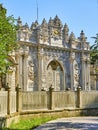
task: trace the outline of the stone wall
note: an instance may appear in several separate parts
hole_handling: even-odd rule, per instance
[[[98,108],[98,91],[86,91],[88,92],[81,91],[80,97],[81,99],[80,103],[81,101],[80,107],[83,108]]]
[[[3,116],[7,114],[7,92],[5,91],[0,91],[0,116]]]
[[[49,91],[31,92],[27,92],[21,91],[21,90],[18,86],[16,89],[16,93],[12,93],[10,90],[10,88],[7,88],[7,91],[0,91],[0,117],[1,115],[0,122],[0,127],[2,127],[4,125],[9,125],[8,122],[10,122],[10,123],[14,120],[19,119],[19,115],[22,117],[27,117],[25,116],[32,117],[35,115],[35,116],[39,116],[46,115],[44,116],[56,114],[58,115],[55,115],[60,117],[60,112],[62,116],[70,116],[89,115],[94,115],[98,114],[98,92],[96,91],[81,91],[79,87],[77,90],[78,91],[73,91],[69,90],[64,92],[65,91],[54,91],[53,88],[50,88]],[[93,110],[93,114],[92,112]]]
[[[22,110],[24,111],[25,109],[25,111],[29,110],[44,109],[48,109],[48,107],[49,101],[48,103],[49,98],[49,94],[46,92],[32,92],[34,93],[30,92],[22,92]]]
[[[10,114],[22,111],[26,111],[43,110],[54,110],[65,109],[70,108],[68,109],[83,108],[98,108],[98,92],[96,91],[82,91],[79,89],[76,91],[67,91],[63,92],[53,91],[52,87],[47,93],[47,91],[33,92],[23,92],[18,88],[16,92],[11,92],[9,88],[7,91],[0,91],[0,114],[4,116],[5,115],[10,115]]]

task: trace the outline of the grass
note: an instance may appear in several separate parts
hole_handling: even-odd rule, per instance
[[[12,123],[9,128],[3,128],[3,130],[32,130],[30,129],[34,130],[32,129],[35,128],[40,125],[46,122],[57,118],[53,117],[39,117],[41,118],[27,119],[22,119],[18,121],[20,122],[16,123]]]

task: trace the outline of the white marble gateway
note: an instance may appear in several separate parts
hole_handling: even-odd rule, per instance
[[[19,30],[18,28],[17,35],[17,42],[19,43],[20,47],[15,54],[15,60],[18,65],[16,65],[15,80],[15,85],[19,84],[22,89],[22,90],[27,91],[48,91],[50,86],[52,86],[53,87],[55,91],[63,91],[71,89],[72,90],[77,90],[77,87],[81,87],[81,89],[86,90],[90,90],[90,65],[89,61],[90,57],[90,52],[89,47],[90,49],[89,43],[85,40],[87,39],[83,31],[81,31],[80,36],[81,37],[75,38],[73,31],[70,35],[69,33],[69,29],[66,23],[64,26],[61,21],[57,15],[54,19],[50,18],[49,22],[47,23],[45,19],[43,19],[42,24],[39,25],[37,21],[33,22],[30,28],[27,24],[22,26],[22,22],[20,18],[18,19],[18,23],[17,23]]]

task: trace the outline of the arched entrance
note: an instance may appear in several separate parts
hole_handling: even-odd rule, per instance
[[[57,91],[64,90],[64,73],[63,69],[58,61],[54,60],[50,62],[47,67],[47,83],[48,89],[52,84],[52,86],[56,92]]]

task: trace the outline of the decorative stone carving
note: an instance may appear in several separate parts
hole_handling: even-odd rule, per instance
[[[38,21],[34,21],[36,22],[33,22],[30,29],[33,31],[38,27]]]
[[[62,24],[60,20],[57,15],[56,15],[54,19],[54,26],[58,27],[62,27]]]
[[[65,24],[63,30],[63,38],[64,42],[63,40],[64,46],[68,47],[68,43],[67,45],[69,39],[68,32],[69,32],[69,28],[68,28],[67,24]]]
[[[22,22],[20,16],[17,21],[17,25],[19,28],[22,27]]]
[[[76,90],[79,85],[79,70],[77,62],[74,60],[74,65],[73,63],[74,68],[73,72],[74,70],[74,89]]]
[[[87,38],[86,36],[85,38],[85,35],[83,31],[83,29],[80,34],[80,40],[85,42]]]
[[[31,57],[29,57],[28,64],[28,86],[29,88],[33,88],[34,86],[34,65],[32,61]]]
[[[50,66],[48,67],[47,76],[47,91],[52,84],[53,86],[53,78],[52,67]]]
[[[30,62],[29,60],[29,65],[28,72],[28,76],[30,80],[34,80],[34,65],[31,60]]]

